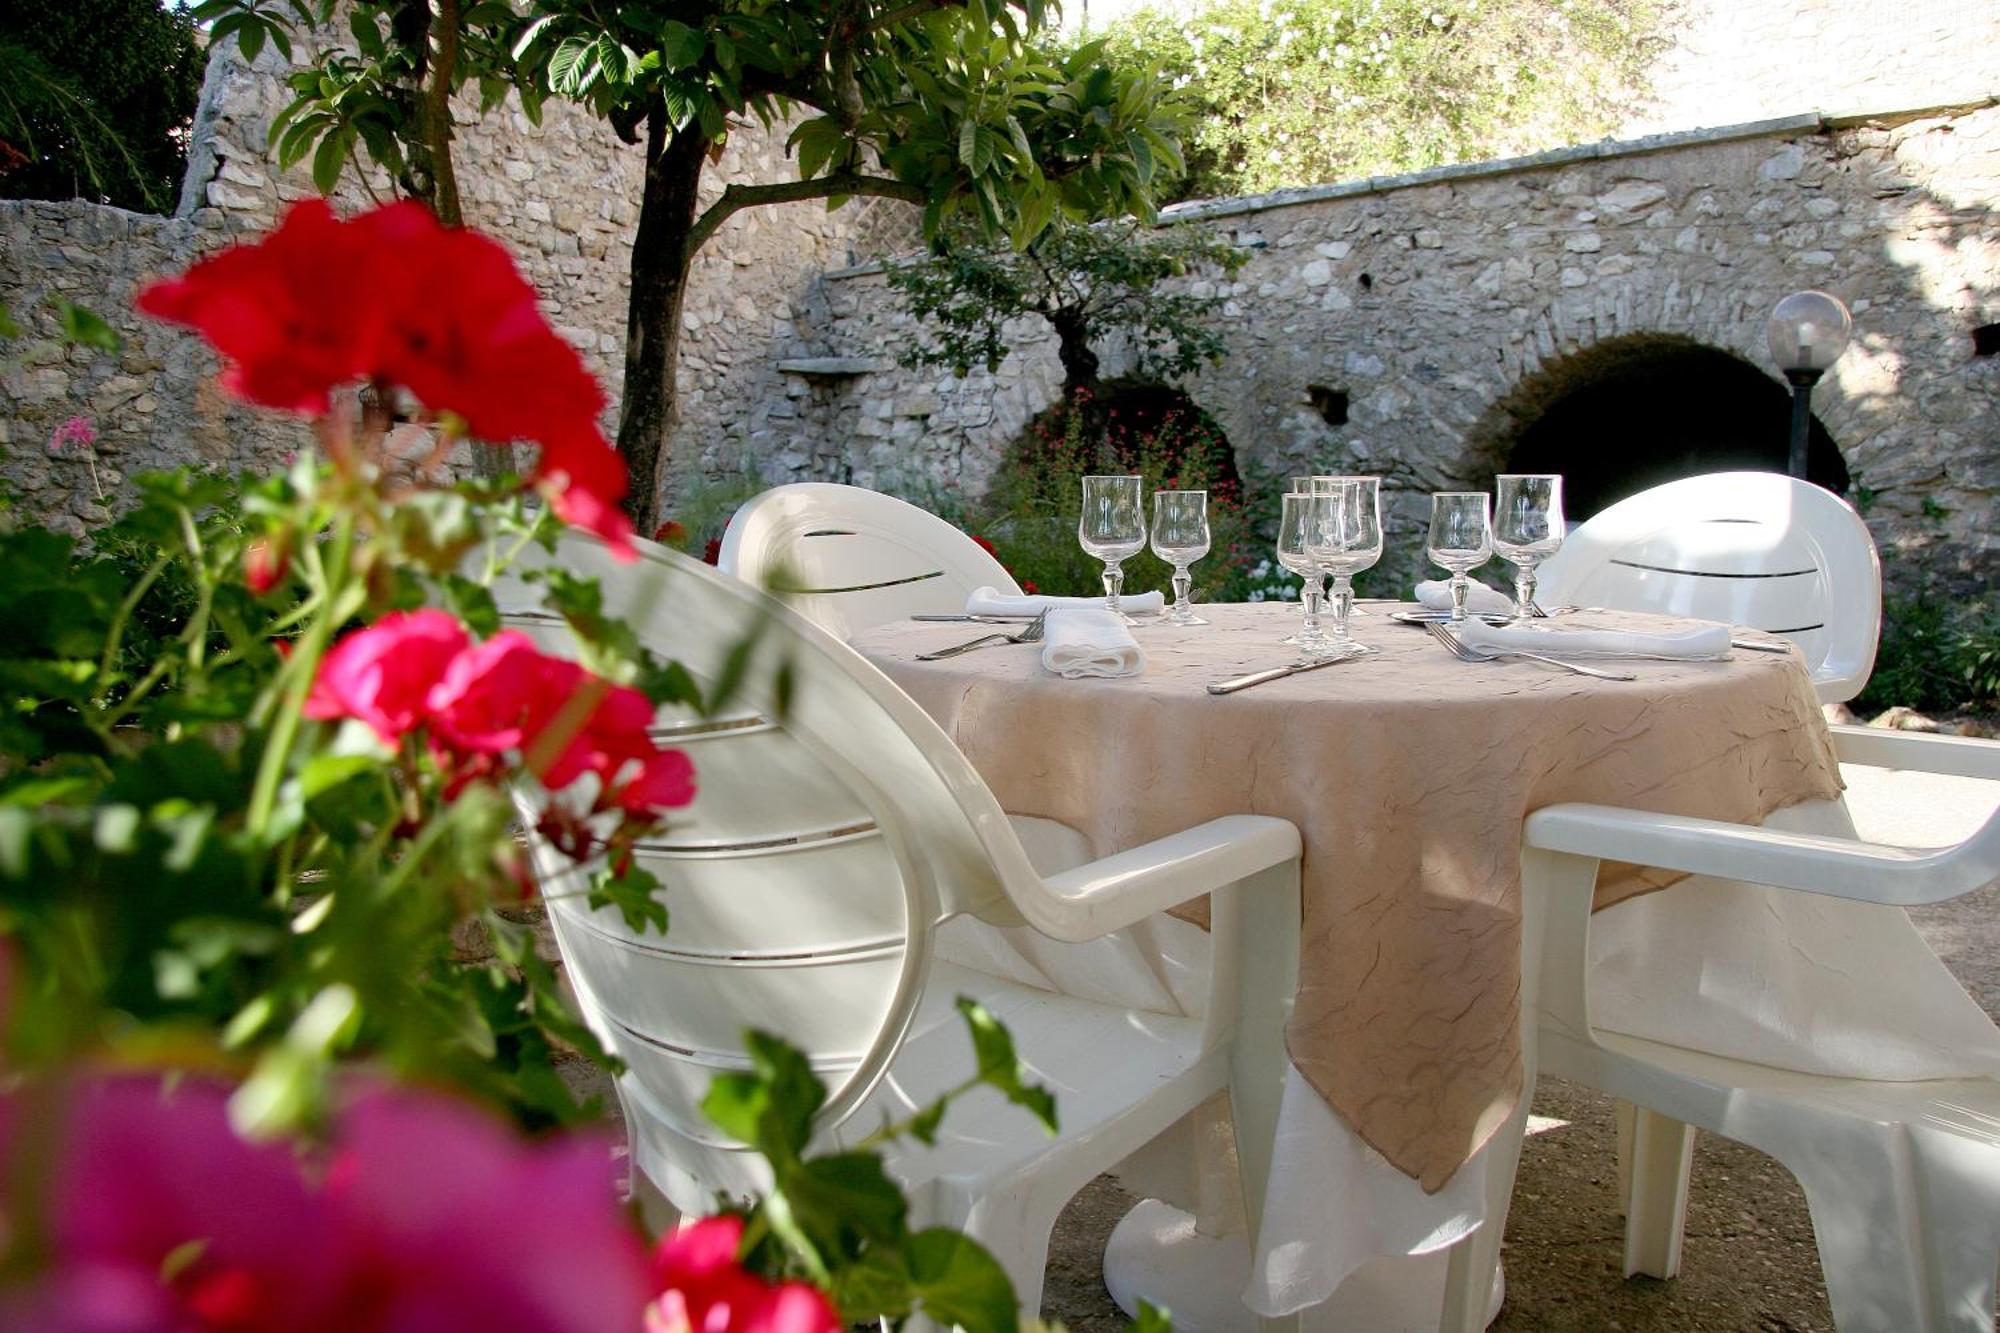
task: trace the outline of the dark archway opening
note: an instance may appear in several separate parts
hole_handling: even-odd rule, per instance
[[[1565,508],[1572,521],[1584,519],[1622,498],[1684,476],[1728,470],[1786,470],[1791,404],[1789,388],[1737,356],[1686,340],[1638,336],[1600,345],[1564,363],[1525,391],[1508,413],[1524,425],[1498,455],[1504,471],[1561,473],[1565,478]],[[1816,416],[1809,427],[1808,479],[1838,494],[1846,492],[1851,478],[1839,450]]]

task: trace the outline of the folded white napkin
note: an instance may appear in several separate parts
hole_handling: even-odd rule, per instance
[[[1611,657],[1634,656],[1714,660],[1728,655],[1731,631],[1727,625],[1699,622],[1682,631],[1644,632],[1574,628],[1530,628],[1515,624],[1492,626],[1474,618],[1458,628],[1458,638],[1474,649],[1500,652],[1526,651],[1564,657]],[[1550,622],[1542,621],[1535,624],[1547,627]]]
[[[981,586],[968,595],[965,614],[999,616],[1034,616],[1046,610],[1067,609],[1106,609],[1103,597],[1065,597],[1035,595],[1003,594],[991,586]],[[1165,609],[1164,593],[1157,591],[1121,595],[1121,608],[1125,613],[1135,615],[1159,613]]]
[[[1514,611],[1514,599],[1476,580],[1469,580],[1466,609],[1473,614],[1509,615]],[[1450,583],[1447,579],[1417,582],[1414,590],[1416,599],[1427,609],[1449,611],[1452,606]]]
[[[1132,676],[1143,673],[1147,659],[1127,626],[1117,617],[1100,606],[1094,609],[1057,609],[1050,612],[1046,620],[1042,662],[1046,669],[1067,678]]]

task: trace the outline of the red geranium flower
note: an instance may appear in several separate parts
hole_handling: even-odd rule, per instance
[[[586,430],[545,440],[535,479],[557,515],[567,523],[598,535],[618,558],[626,560],[636,558],[631,543],[634,528],[620,505],[628,490],[628,476],[624,461],[592,423]]]
[[[180,278],[154,282],[139,292],[137,308],[159,319],[192,326],[226,358],[223,387],[247,401],[297,413],[320,414],[328,410],[330,390],[368,373],[388,310],[382,274],[372,271],[366,238],[336,218],[323,200],[310,199],[293,206],[277,229],[257,244],[233,246],[195,264]]]
[[[475,437],[495,442],[550,439],[592,425],[604,405],[602,392],[574,349],[548,326],[538,307],[534,288],[520,275],[507,251],[492,239],[470,230],[445,228],[420,204],[404,201],[365,213],[352,223],[370,252],[392,258],[399,298],[393,302],[371,370],[378,377],[406,387],[431,409],[456,413]]]
[[[697,1220],[661,1241],[655,1256],[655,1277],[664,1293],[646,1309],[646,1333],[841,1333],[840,1319],[824,1293],[806,1282],[769,1283],[742,1268],[736,1258],[743,1230],[742,1218],[724,1215]]]

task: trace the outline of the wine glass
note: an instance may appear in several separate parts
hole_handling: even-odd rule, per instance
[[[1311,585],[1315,595],[1323,598],[1324,573],[1308,556],[1308,565],[1303,569],[1295,569],[1291,572],[1299,573],[1304,581]],[[1314,476],[1294,476],[1289,479],[1288,493],[1311,495],[1315,480]],[[1286,637],[1282,642],[1295,645],[1300,640],[1296,634]]]
[[[1173,567],[1174,605],[1164,618],[1166,623],[1185,626],[1203,625],[1209,622],[1193,612],[1189,600],[1191,585],[1190,565],[1207,554],[1212,546],[1207,511],[1207,494],[1206,490],[1174,491],[1154,491],[1151,531],[1151,549],[1156,556]]]
[[[1310,549],[1311,533],[1319,521],[1323,498],[1310,492],[1293,491],[1282,496],[1276,555],[1280,565],[1305,579],[1302,595],[1303,616],[1298,634],[1286,640],[1297,645],[1308,657],[1321,655],[1332,647],[1318,623],[1321,594],[1318,568]]]
[[[1142,499],[1142,478],[1136,475],[1111,476],[1095,475],[1082,478],[1083,507],[1078,530],[1082,550],[1106,565],[1102,576],[1107,608],[1127,624],[1137,623],[1123,613],[1120,603],[1123,579],[1121,562],[1145,548],[1147,535]]]
[[[1493,517],[1493,547],[1495,552],[1515,566],[1516,616],[1524,624],[1532,624],[1536,565],[1560,548],[1565,535],[1562,501],[1562,478],[1558,475],[1528,474],[1503,474],[1496,478],[1497,500]]]
[[[1315,477],[1315,492],[1321,501],[1317,524],[1309,535],[1309,551],[1319,567],[1333,575],[1334,623],[1328,639],[1343,652],[1372,651],[1354,641],[1347,626],[1353,602],[1352,576],[1376,565],[1383,551],[1378,478],[1373,476]]]
[[[1433,494],[1433,509],[1427,544],[1428,559],[1450,571],[1452,605],[1449,619],[1455,624],[1465,621],[1469,571],[1491,559],[1493,548],[1489,511],[1491,498],[1486,492],[1441,492]]]

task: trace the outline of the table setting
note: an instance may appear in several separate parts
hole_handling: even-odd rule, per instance
[[[968,626],[915,620],[874,626],[852,643],[922,706],[961,747],[1008,811],[1073,828],[1097,856],[1227,813],[1275,814],[1299,826],[1304,842],[1300,976],[1285,1043],[1292,1062],[1279,1129],[1286,1167],[1272,1183],[1254,1256],[1237,1233],[1228,1263],[1185,1217],[1149,1203],[1126,1220],[1105,1263],[1114,1294],[1155,1299],[1179,1277],[1221,1293],[1216,1311],[1190,1317],[1189,1328],[1232,1327],[1230,1309],[1277,1315],[1326,1302],[1347,1278],[1385,1263],[1428,1263],[1427,1276],[1389,1281],[1404,1296],[1441,1287],[1441,1253],[1485,1219],[1487,1163],[1496,1142],[1517,1150],[1531,1076],[1520,1041],[1520,836],[1528,812],[1579,799],[1696,817],[1839,828],[1841,783],[1828,734],[1800,659],[1782,638],[1739,627],[1632,612],[1534,605],[1534,566],[1561,545],[1560,478],[1499,479],[1500,513],[1483,492],[1436,496],[1425,548],[1449,576],[1401,601],[1355,600],[1350,580],[1382,557],[1378,479],[1316,476],[1294,480],[1281,500],[1276,556],[1306,580],[1300,605],[1191,603],[1200,501],[1172,499],[1173,598],[1126,596],[1117,566],[1147,541],[1137,478],[1087,479],[1078,538],[1106,566],[1103,599],[969,597],[967,615],[1005,612],[1012,635],[941,658]],[[1670,880],[1606,863],[1596,904],[1631,914],[1635,932],[1600,931],[1616,963],[1650,967],[1646,939],[1673,940],[1682,958],[1701,947],[1710,974],[1755,978],[1772,967],[1774,907],[1746,896],[1685,893],[1701,915],[1682,921]],[[1739,1046],[1766,1054],[1792,1038],[1771,1033],[1771,998],[1721,986],[1660,1012],[1613,1000],[1606,1021],[1661,1041],[1689,1023],[1740,1031]],[[1171,1008],[1178,973],[1201,964],[1206,903],[1188,903],[1152,924],[1115,970]],[[1112,986],[1107,963],[1036,950],[1015,963],[1059,990]],[[1784,924],[1843,958],[1888,928],[1835,915]],[[1469,577],[1497,551],[1514,569],[1512,598]],[[1365,1327],[1384,1315],[1376,1314],[1336,1314],[1332,1326]],[[1202,1213],[1184,1187],[1173,1201]]]

